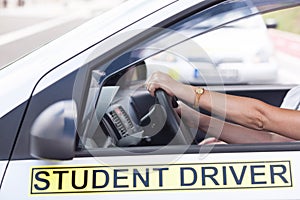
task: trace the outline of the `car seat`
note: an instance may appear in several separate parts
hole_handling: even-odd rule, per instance
[[[286,95],[280,107],[283,108],[296,110],[300,110],[300,86],[295,86],[297,87],[292,88]]]

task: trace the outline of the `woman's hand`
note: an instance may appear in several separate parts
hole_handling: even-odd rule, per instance
[[[176,94],[176,89],[179,89],[180,86],[182,86],[182,84],[178,82],[168,75],[164,73],[160,72],[156,72],[152,74],[151,75],[148,79],[145,84],[147,89],[153,97],[154,96],[155,91],[160,88],[164,90],[165,92],[171,96],[177,95]]]

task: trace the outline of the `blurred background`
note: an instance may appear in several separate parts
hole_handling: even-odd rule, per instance
[[[80,25],[86,21],[117,6],[126,0],[0,0],[0,69],[12,62],[49,42]],[[300,83],[299,77],[300,71],[300,15],[300,8],[296,7],[282,11],[274,12],[264,15],[265,22],[272,27],[268,32],[277,56],[279,60],[280,67],[278,72],[280,76],[277,82],[292,83]]]
[[[78,26],[93,17],[113,8],[123,2],[123,0],[0,0],[0,68],[31,52],[36,49]]]

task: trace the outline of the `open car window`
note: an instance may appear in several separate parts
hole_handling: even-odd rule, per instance
[[[77,150],[87,150],[135,147],[188,146],[193,144],[195,147],[210,135],[188,127],[187,123],[183,122],[174,110],[176,99],[161,93],[159,99],[150,95],[144,84],[151,74],[157,71],[165,72],[175,79],[186,84],[203,86],[207,89],[226,93],[230,93],[240,86],[252,91],[254,99],[258,93],[249,88],[253,85],[258,85],[269,88],[273,85],[280,88],[280,95],[275,99],[276,91],[265,101],[279,107],[288,89],[299,83],[292,71],[286,71],[286,62],[274,44],[274,30],[267,27],[260,5],[251,4],[247,1],[230,1],[192,15],[165,29],[155,28],[152,35],[120,55],[114,58],[104,65],[98,65],[94,62],[93,67],[88,70],[89,83],[86,92],[85,105],[82,110],[82,114],[79,120]],[[237,89],[240,93],[245,95],[243,89]],[[208,115],[215,116],[215,114],[201,111]],[[261,93],[269,90],[260,88]],[[218,117],[219,120],[225,121],[222,117]],[[222,126],[218,130],[221,134]],[[225,100],[221,104],[225,105]]]

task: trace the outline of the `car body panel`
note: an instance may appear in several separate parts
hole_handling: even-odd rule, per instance
[[[7,166],[8,160],[4,160],[6,161],[0,161],[0,177],[1,181],[4,174],[6,166]]]
[[[160,155],[125,156],[85,158],[77,158],[71,161],[44,161],[38,160],[16,161],[12,161],[8,170],[1,194],[5,196],[6,192],[13,198],[32,198],[55,199],[59,196],[60,199],[71,199],[75,198],[86,199],[113,199],[117,198],[126,199],[134,199],[138,198],[151,199],[155,198],[160,199],[166,198],[179,199],[185,198],[194,199],[202,198],[206,199],[210,198],[219,199],[224,199],[224,195],[229,196],[233,199],[250,199],[254,199],[253,192],[257,199],[297,199],[298,197],[300,172],[299,171],[298,152],[278,152],[274,153],[263,152],[259,154],[255,153],[234,153],[230,154],[230,158],[225,156],[221,153],[212,154],[208,154]],[[72,177],[67,174],[81,168],[88,169],[106,170],[110,176],[114,176],[110,170],[127,169],[128,171],[121,175],[116,175],[120,178],[109,178],[109,185],[103,188],[90,188],[86,190],[92,183],[92,174],[87,174],[87,186],[81,189],[66,188],[70,178]],[[144,178],[145,176],[143,169],[148,168],[150,173],[154,168],[168,168],[161,175],[162,183],[160,186],[157,177],[159,174],[153,172],[149,174],[150,186],[146,187],[142,182],[136,181],[137,186],[133,187],[131,167],[138,169]],[[204,186],[201,170],[203,167],[207,167],[207,175],[213,175],[216,168],[217,172],[213,180],[207,176]],[[62,180],[63,185],[60,190],[57,184],[59,175],[50,170],[65,170]],[[77,186],[84,186],[83,181],[78,177],[83,176],[82,171],[75,171],[78,173],[76,182]],[[52,175],[46,176],[41,173],[35,176],[32,175],[35,171],[42,172],[46,171]],[[238,184],[234,183],[234,175],[235,173]],[[46,187],[45,180],[49,180],[49,187]],[[116,185],[128,185],[119,189]],[[14,192],[14,188],[19,188],[18,192]],[[270,168],[275,169],[270,175]],[[104,184],[99,179],[97,184]],[[36,190],[37,186],[44,189]],[[227,172],[222,171],[224,166]],[[18,182],[14,177],[19,177]],[[181,170],[181,175],[179,169],[184,169],[187,171]],[[125,177],[126,181],[119,177]],[[115,186],[113,186],[113,180],[115,180]],[[29,184],[29,188],[23,186]]]
[[[157,147],[150,149],[144,146],[121,148],[99,148],[82,150],[77,146],[75,157],[71,160],[59,161],[36,158],[30,154],[31,131],[32,126],[39,114],[58,101],[71,100],[77,92],[84,97],[89,96],[90,82],[78,78],[82,69],[83,78],[90,78],[95,64],[102,66],[107,60],[115,58],[122,51],[138,42],[135,38],[149,28],[158,24],[163,27],[176,22],[189,15],[188,10],[195,12],[222,1],[161,1],[140,1],[135,8],[147,8],[147,10],[135,10],[128,18],[124,18],[115,26],[114,20],[102,22],[101,17],[93,20],[51,43],[34,53],[18,61],[0,72],[0,87],[11,84],[12,88],[7,88],[1,95],[7,95],[12,89],[20,93],[14,92],[0,108],[0,117],[9,117],[10,111],[15,111],[17,105],[21,105],[23,110],[19,114],[19,120],[14,121],[15,131],[10,132],[14,147],[9,148],[4,158],[0,162],[0,178],[2,178],[0,194],[0,199],[131,199],[182,199],[186,198],[221,199],[228,196],[232,199],[297,199],[300,191],[300,178],[299,145],[295,143],[264,144],[205,146],[192,145],[193,151],[189,151],[190,146],[185,145],[182,151],[179,146]],[[285,94],[292,86],[265,85],[227,86],[222,85],[209,87],[213,90],[262,99],[275,106],[279,106]],[[122,6],[122,13],[117,13],[117,17],[123,16],[128,5],[135,7],[135,1],[131,1]],[[127,67],[118,66],[109,70],[111,76],[117,74]],[[62,44],[67,45],[64,53],[58,54],[56,49],[61,49]],[[23,76],[25,71],[39,69],[27,77]],[[98,93],[102,86],[97,78]],[[98,103],[103,106],[112,102],[110,101]],[[108,27],[103,32],[99,24]],[[87,105],[93,108],[94,104],[84,105],[82,111]],[[115,10],[105,16],[116,14]],[[99,71],[99,76],[103,75],[105,71]],[[74,41],[79,34],[78,40]]]

